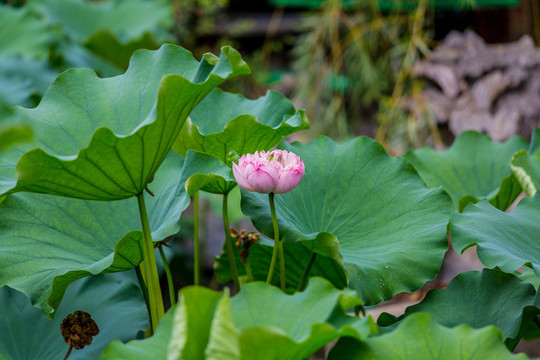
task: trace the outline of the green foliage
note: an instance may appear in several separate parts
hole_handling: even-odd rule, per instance
[[[124,75],[105,79],[99,79],[93,71],[86,69],[75,69],[67,71],[57,78],[38,107],[34,109],[21,109],[22,114],[33,121],[35,129],[35,149],[24,153],[10,173],[8,169],[1,170],[5,177],[0,189],[0,194],[17,191],[39,192],[85,199],[106,200],[117,200],[137,195],[142,191],[166,156],[193,107],[216,86],[229,77],[248,72],[248,68],[236,51],[228,47],[224,48],[220,58],[208,55],[199,64],[188,51],[172,45],[164,45],[159,51],[142,51],[134,54],[129,70]]]
[[[540,277],[540,249],[538,245],[537,236],[540,230],[538,219],[540,215],[540,195],[535,195],[534,197],[523,199],[511,213],[505,213],[493,207],[485,199],[476,204],[472,204],[466,207],[462,214],[454,213],[451,218],[451,233],[452,243],[457,252],[461,252],[472,246],[477,245],[477,252],[480,259],[485,266],[490,268],[497,267],[506,272],[511,272],[524,265],[533,269],[536,274]]]
[[[176,307],[171,334],[161,331],[150,340],[132,342],[122,346],[119,342],[114,342],[104,353],[101,360],[120,359],[119,354],[133,360],[149,358],[164,359],[163,350],[168,342],[168,359],[239,359],[252,359],[271,360],[305,358],[321,347],[340,336],[348,336],[358,339],[363,339],[376,330],[371,318],[357,318],[346,315],[343,310],[362,303],[351,290],[337,290],[329,283],[323,279],[313,278],[304,292],[292,296],[283,294],[278,288],[257,282],[246,285],[240,293],[229,299],[227,293],[221,294],[199,287],[190,287],[182,289],[180,293],[180,304]],[[154,346],[158,343],[162,346],[161,350],[152,352],[145,346]],[[168,327],[170,316],[161,323]]]
[[[127,341],[136,337],[138,332],[145,330],[147,323],[147,314],[142,295],[139,288],[129,281],[118,282],[102,275],[77,281],[67,290],[63,301],[58,310],[58,316],[53,320],[44,317],[39,310],[32,306],[26,296],[7,287],[0,288],[0,358],[8,360],[34,360],[39,354],[39,359],[46,360],[53,360],[61,358],[66,354],[69,346],[65,343],[60,330],[60,325],[65,316],[79,310],[88,312],[99,327],[99,335],[94,338],[92,345],[80,350],[73,351],[69,359],[97,359],[112,338]]]
[[[28,295],[33,305],[39,307],[44,314],[53,317],[57,308],[68,285],[79,278],[104,272],[114,272],[131,270],[142,261],[140,221],[135,198],[112,202],[101,202],[80,200],[41,194],[19,193],[9,195],[0,205],[0,286],[7,285]],[[149,217],[154,239],[160,240],[179,231],[178,219],[181,212],[189,205],[189,198],[185,194],[184,186],[179,186],[179,177],[183,159],[172,151],[158,173],[152,186],[157,196],[147,198]]]
[[[495,359],[499,360],[508,359],[528,359],[524,354],[511,354],[501,341],[501,334],[499,330],[492,326],[479,329],[473,329],[467,325],[463,325],[453,328],[448,328],[437,324],[431,315],[421,313],[412,315],[405,319],[395,331],[378,337],[374,337],[363,341],[347,338],[341,338],[328,356],[329,360],[347,359],[360,360],[409,359],[413,356],[417,360],[474,360]]]
[[[327,138],[322,137],[306,145],[281,143],[280,148],[296,153],[304,161],[306,172],[302,182],[291,192],[277,195],[275,199],[281,240],[289,242],[335,237],[339,242],[340,250],[349,279],[349,287],[354,288],[367,304],[375,304],[403,291],[413,291],[421,287],[425,281],[433,278],[439,269],[442,257],[447,248],[446,227],[451,210],[450,198],[439,189],[427,189],[422,180],[409,162],[403,159],[390,157],[379,144],[368,138],[361,137],[340,145]],[[267,196],[242,190],[242,210],[252,221],[258,230],[269,237],[273,237],[273,232]]]
[[[481,272],[473,271],[460,274],[453,279],[446,290],[433,289],[429,292],[423,301],[416,305],[407,308],[404,315],[406,317],[418,312],[430,313],[439,324],[448,327],[452,327],[462,324],[467,324],[474,328],[481,328],[489,325],[493,325],[500,329],[508,346],[513,350],[529,323],[540,311],[540,303],[535,290],[530,284],[521,282],[518,278],[513,275],[497,270],[485,269]]]
[[[506,210],[521,192],[521,188],[510,167],[510,161],[514,153],[527,147],[526,141],[520,137],[513,137],[504,143],[493,142],[488,136],[472,131],[461,133],[449,149],[438,153],[429,148],[424,148],[407,152],[404,157],[413,163],[422,178],[429,187],[442,186],[452,199],[455,207],[460,211],[470,202],[476,203],[480,199],[489,199],[490,203],[501,210]]]

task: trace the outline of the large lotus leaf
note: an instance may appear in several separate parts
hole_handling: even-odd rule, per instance
[[[26,8],[15,8],[6,5],[0,4],[0,24],[3,24],[0,28],[0,56],[11,56],[16,55],[28,58],[46,58],[49,53],[49,45],[52,39],[52,34],[51,30],[47,24],[35,16]]]
[[[268,150],[288,135],[297,131],[309,128],[309,123],[303,110],[296,111],[293,104],[278,92],[270,91],[264,96],[255,100],[247,99],[240,94],[229,93],[216,89],[209,94],[193,111],[172,148],[184,156],[189,149],[216,157],[224,163],[228,163],[228,157],[233,152],[239,155],[247,153],[253,153],[258,150]]]
[[[375,304],[403,291],[414,291],[436,275],[447,247],[446,228],[452,205],[447,195],[440,189],[428,189],[411,164],[402,158],[393,158],[386,154],[382,146],[373,140],[365,137],[357,138],[339,145],[324,136],[306,145],[281,143],[280,148],[297,153],[305,163],[305,175],[297,188],[287,193],[275,195],[276,208],[281,238],[285,241],[313,240],[317,238],[337,237],[349,279],[349,286],[356,290],[367,304]],[[242,191],[242,210],[251,218],[256,228],[269,237],[274,237],[267,195]]]
[[[57,73],[50,68],[47,60],[37,60],[18,57],[2,57],[0,60],[0,97],[6,104],[13,105],[32,106],[31,95],[37,95],[39,99],[56,77]]]
[[[104,272],[113,272],[130,270],[139,264],[142,259],[140,221],[137,202],[134,198],[112,202],[87,201],[41,194],[19,193],[9,195],[0,205],[0,286],[7,285],[28,295],[34,305],[52,318],[68,285],[79,278]],[[155,183],[150,184],[157,197],[146,196],[153,238],[158,241],[179,231],[179,214],[189,205],[189,197],[182,195],[184,191],[183,186],[178,186],[180,171],[169,170],[181,167],[183,159],[172,151],[156,175]]]
[[[134,340],[124,344],[121,340],[113,340],[105,349],[101,355],[100,360],[146,360],[150,359],[155,360],[163,360],[167,359],[167,349],[171,336],[175,307],[169,309],[159,323],[156,333],[150,338],[142,340]]]
[[[118,282],[102,275],[76,281],[67,291],[63,301],[58,310],[58,316],[53,320],[44,317],[39,310],[32,306],[25,295],[7,287],[0,288],[0,359],[13,360],[55,360],[60,359],[66,354],[68,347],[61,335],[60,325],[65,317],[69,314],[79,310],[88,312],[99,327],[99,334],[95,336],[92,344],[81,350],[73,350],[69,359],[96,359],[111,340],[116,339],[127,341],[135,338],[139,331],[145,330],[148,325],[148,316],[144,300],[140,289],[130,281]]]
[[[468,131],[461,134],[450,148],[442,152],[437,152],[429,148],[424,148],[408,152],[404,157],[413,163],[422,178],[429,187],[442,186],[452,199],[455,207],[461,211],[469,202],[476,202],[480,199],[486,198],[499,209],[504,210],[514,201],[521,191],[518,180],[511,174],[510,161],[514,153],[519,150],[527,148],[527,142],[521,137],[513,137],[504,143],[492,142],[489,136],[472,131]]]
[[[148,1],[142,0],[114,0],[97,2],[81,0],[30,0],[30,5],[33,9],[38,11],[45,17],[47,22],[61,25],[66,35],[78,42],[82,42],[86,40],[92,35],[101,30],[108,30],[115,34],[123,43],[140,37],[145,33],[151,33],[157,36],[160,43],[170,37],[166,35],[166,31],[173,23],[173,19],[170,4],[165,0]]]
[[[489,325],[493,325],[500,329],[505,340],[511,349],[515,347],[527,325],[540,311],[540,303],[535,303],[536,292],[532,284],[522,283],[516,276],[497,270],[484,269],[483,271],[471,271],[460,274],[453,279],[446,290],[432,289],[421,303],[407,308],[404,315],[409,316],[414,313],[421,312],[432,314],[438,323],[448,327],[452,327],[462,324],[467,324],[474,328],[481,328]]]
[[[85,199],[104,200],[118,200],[139,194],[158,168],[170,149],[190,111],[205,95],[226,78],[249,70],[236,51],[224,46],[220,59],[208,53],[199,64],[187,50],[173,45],[163,45],[158,51],[140,50],[134,54],[129,68],[124,75],[100,80],[90,69],[72,69],[61,74],[50,87],[38,107],[34,109],[20,109],[22,113],[33,121],[37,149],[25,153],[18,161],[16,171],[0,180],[0,193],[19,191],[41,192]]]
[[[313,264],[309,275],[322,277],[328,280],[337,288],[342,289],[346,287],[348,282],[347,274],[343,266],[343,260],[338,248],[336,253],[331,254],[331,250],[335,250],[333,241],[325,246],[317,239],[313,241],[305,241],[293,243],[288,242],[284,243],[284,253],[286,268],[286,284],[287,292],[294,292],[298,287],[301,278],[312,254],[314,249],[318,254]],[[253,278],[260,281],[266,281],[273,251],[272,243],[268,243],[261,238],[259,244],[253,245],[249,248],[249,260]],[[230,282],[232,279],[230,271],[230,264],[225,248],[221,255],[216,258],[214,271],[219,282],[223,284]],[[245,265],[242,261],[239,255],[239,249],[233,248],[238,271],[240,276],[246,275]],[[276,266],[273,278],[271,282],[279,287],[280,281],[280,267]],[[321,253],[325,255],[320,256]],[[316,249],[313,248],[317,245]]]
[[[2,106],[0,103],[0,166],[4,166],[4,154],[3,152],[15,144],[23,142],[28,142],[32,140],[33,132],[28,123],[15,116],[8,110],[4,117],[2,116],[1,111]],[[0,174],[3,172],[0,169]]]
[[[347,359],[352,360],[383,360],[396,359],[435,360],[486,360],[527,359],[526,354],[512,354],[504,345],[500,331],[496,328],[491,326],[480,329],[474,329],[465,324],[454,328],[448,328],[436,323],[432,316],[428,314],[419,313],[412,315],[404,320],[395,331],[378,337],[374,337],[361,341],[350,338],[341,338],[328,356],[329,360]]]
[[[462,214],[454,213],[451,218],[451,233],[452,243],[457,252],[461,252],[470,247],[476,245],[479,258],[484,265],[489,268],[498,267],[504,271],[511,272],[524,265],[531,267],[538,276],[540,276],[540,246],[538,246],[538,235],[540,231],[540,195],[533,196],[535,197],[523,199],[511,213],[505,213],[493,207],[486,201],[481,201],[477,204],[467,206]]]

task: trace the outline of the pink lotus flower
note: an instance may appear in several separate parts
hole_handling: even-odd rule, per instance
[[[253,154],[246,154],[239,158],[238,164],[233,163],[233,174],[240,188],[249,191],[263,193],[285,193],[295,188],[300,182],[305,173],[304,164],[296,154],[283,150],[275,150],[271,152],[258,151]]]

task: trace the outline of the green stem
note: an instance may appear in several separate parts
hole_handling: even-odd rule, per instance
[[[142,262],[138,265],[140,266],[135,267],[135,270],[140,287],[144,297],[149,317],[151,320],[151,312],[150,308],[148,291],[144,278],[142,274],[145,270]]]
[[[164,309],[160,285],[158,275],[154,249],[154,244],[151,235],[144,197],[144,193],[142,191],[137,197],[142,227],[143,239],[144,263],[145,275],[145,279],[147,283],[149,297],[149,301],[151,313],[151,321],[153,333],[155,333],[159,321],[164,314]]]
[[[266,283],[270,284],[272,279],[278,254],[280,258],[280,281],[281,289],[284,291],[286,287],[285,265],[284,261],[283,246],[279,239],[279,231],[276,213],[275,208],[274,197],[274,193],[269,193],[269,200],[271,213],[272,217],[274,234],[274,248],[269,271]]]
[[[171,307],[175,305],[176,304],[174,286],[172,276],[168,262],[163,249],[163,246],[160,244],[158,248],[165,271],[167,279],[168,284],[168,288],[170,300]]]
[[[248,280],[248,282],[253,282],[254,280],[251,268],[249,261],[249,259],[246,259],[246,262],[244,264]]]
[[[223,222],[226,239],[225,240],[228,257],[230,264],[230,268],[233,280],[234,287],[236,292],[240,292],[240,284],[238,276],[238,270],[237,272],[236,262],[233,250],[232,239],[230,235],[228,215],[228,194],[223,194]]]
[[[310,273],[312,267],[315,261],[317,254],[318,253],[313,252],[312,253],[309,260],[307,265],[303,273],[298,286],[297,291],[302,291],[305,289],[305,285]]]
[[[200,285],[200,253],[199,230],[199,193],[197,192],[193,195],[194,209],[194,285]]]

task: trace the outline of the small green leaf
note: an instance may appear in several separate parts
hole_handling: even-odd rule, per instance
[[[450,148],[442,152],[437,152],[429,148],[424,148],[407,152],[404,157],[413,163],[422,178],[429,187],[442,186],[452,199],[455,207],[460,211],[470,202],[474,203],[481,199],[487,198],[497,208],[505,210],[522,191],[517,180],[513,177],[510,162],[514,153],[527,147],[527,142],[523,138],[515,136],[504,143],[495,143],[486,135],[472,131],[468,131],[461,134]]]
[[[430,314],[417,313],[406,318],[395,331],[378,337],[373,337],[361,341],[351,338],[341,338],[330,353],[327,360],[378,360],[401,359],[430,360],[485,360],[528,359],[524,354],[513,354],[505,347],[499,330],[492,326],[479,329],[473,329],[467,325],[462,325],[451,329],[436,323]]]
[[[148,325],[148,317],[146,307],[140,289],[129,281],[118,282],[108,277],[101,275],[77,281],[67,290],[62,303],[58,309],[58,316],[53,320],[47,319],[39,310],[32,306],[25,295],[7,287],[0,288],[0,355],[0,359],[13,360],[35,360],[38,356],[39,360],[54,360],[61,359],[67,352],[69,347],[61,336],[60,325],[67,315],[76,311],[81,310],[89,313],[98,326],[100,331],[98,335],[94,337],[92,344],[80,350],[74,350],[69,359],[96,359],[113,338],[127,341],[135,338],[139,331],[145,330]]]
[[[324,136],[306,145],[282,142],[279,147],[299,155],[305,165],[305,175],[298,187],[288,193],[276,195],[275,200],[281,239],[287,242],[314,240],[321,237],[333,237],[338,240],[343,261],[349,280],[349,287],[353,288],[367,304],[375,304],[403,291],[414,291],[436,275],[447,247],[446,227],[452,207],[449,197],[440,189],[428,189],[411,164],[402,158],[393,158],[386,154],[382,146],[371,139],[363,137],[357,138],[339,145]],[[268,237],[273,238],[273,229],[267,195],[242,191],[242,211],[250,218],[257,229]]]
[[[526,195],[530,197],[534,195],[540,185],[540,153],[533,154],[529,155],[526,150],[521,150],[514,155],[511,161],[511,166],[513,173],[518,180]]]
[[[182,180],[185,184],[186,190],[188,194],[192,195],[200,190],[216,194],[228,194],[237,184],[230,168],[218,159],[210,155],[200,153],[192,151],[188,151],[185,157],[186,158],[183,169]]]
[[[305,114],[302,110],[296,111],[293,104],[281,94],[270,90],[265,96],[255,100],[246,99],[243,95],[228,93],[217,89],[212,92],[191,112],[190,116],[175,143],[173,149],[184,156],[188,150],[192,150],[214,156],[226,164],[230,153],[235,152],[239,155],[247,153],[253,153],[258,150],[268,150],[288,135],[297,131],[309,128],[309,123]]]

